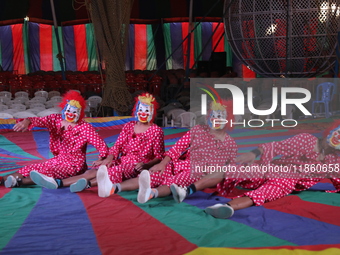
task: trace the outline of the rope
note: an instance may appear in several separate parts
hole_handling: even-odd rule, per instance
[[[124,113],[128,111],[130,106],[133,102],[132,98],[125,81],[125,61],[131,10],[133,4],[133,0],[126,0],[122,1],[112,0],[99,0],[93,1],[87,0],[87,4],[90,11],[92,21],[100,54],[104,63],[106,72],[106,80],[103,87],[103,99],[101,105],[111,107],[120,113]]]

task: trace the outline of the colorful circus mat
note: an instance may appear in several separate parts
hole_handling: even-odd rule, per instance
[[[197,192],[179,204],[175,203],[172,197],[156,198],[142,205],[137,202],[137,191],[122,192],[103,199],[97,196],[97,186],[78,193],[71,193],[68,188],[49,190],[35,185],[10,189],[0,186],[0,254],[152,254],[222,254],[253,255],[288,254],[311,255],[316,254],[327,255],[340,254],[340,194],[327,193],[323,191],[334,188],[328,180],[324,180],[307,191],[299,192],[258,207],[252,207],[238,211],[229,219],[217,219],[205,213],[203,209],[208,206],[229,201],[231,197],[247,191],[239,188],[227,197],[223,197],[212,188]],[[40,129],[30,132],[17,133],[10,131],[15,120],[0,120],[0,126],[3,130],[0,135],[0,175],[8,174],[27,164],[36,163],[51,157],[48,146],[48,132]],[[293,129],[273,128],[273,130],[238,128],[231,132],[239,147],[239,153],[248,152],[261,143],[284,139],[302,132],[307,132],[319,136],[324,128],[329,125],[329,120],[308,120]],[[123,125],[132,118],[125,118],[98,118],[88,119],[96,128],[109,146],[113,146]],[[170,148],[187,130],[179,128],[164,128],[166,149]],[[89,164],[97,158],[97,152],[92,146],[88,146],[87,157]]]

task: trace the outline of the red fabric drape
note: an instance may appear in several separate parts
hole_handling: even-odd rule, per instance
[[[74,39],[76,54],[76,56],[77,70],[82,71],[88,71],[88,56],[86,40],[83,39],[86,38],[86,30],[85,25],[75,25],[74,28]]]
[[[39,30],[40,60],[40,69],[45,71],[49,71],[53,70],[53,57],[52,32],[52,28],[50,25],[40,24],[39,26]]]
[[[137,39],[137,42],[135,41],[135,54],[134,59],[135,65],[135,69],[145,70],[146,69],[147,51],[147,36],[146,25],[142,24],[136,24],[134,29],[135,33],[135,40]]]

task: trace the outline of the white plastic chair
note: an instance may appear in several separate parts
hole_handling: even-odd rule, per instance
[[[28,100],[29,102],[29,98],[24,96],[18,96],[20,97],[16,97],[12,100],[15,101],[17,103],[25,104]]]
[[[10,100],[6,102],[6,105],[10,108],[13,103],[14,105],[15,101],[14,100]]]
[[[85,112],[85,116],[88,117],[92,117],[92,115],[91,108],[87,105],[84,111]]]
[[[8,106],[6,105],[0,104],[0,111],[3,111],[8,109]]]
[[[13,118],[13,115],[12,115],[8,113],[0,112],[0,119]]]
[[[58,102],[58,103],[62,101],[62,97],[60,96],[52,96],[54,97],[50,98],[50,101]]]
[[[0,96],[0,102],[4,104],[8,104],[6,103],[12,100],[11,99],[7,97],[3,96]]]
[[[45,108],[43,109],[47,108],[45,106],[45,104],[37,102],[36,103],[34,102],[32,103],[30,103],[30,108]]]
[[[8,91],[1,91],[0,93],[0,97],[6,97],[10,99],[12,98],[12,93]]]
[[[207,115],[202,115],[202,114],[201,110],[191,111],[190,109],[190,112],[193,112],[196,116],[195,124],[197,124],[206,125],[207,123]]]
[[[93,117],[94,113],[95,115],[98,107],[98,102],[94,100],[92,101],[87,100],[86,102],[86,106],[85,111],[86,115],[90,117]]]
[[[47,101],[45,104],[46,109],[55,107],[59,105],[59,102],[53,101],[49,100],[51,101]]]
[[[36,96],[30,100],[30,103],[34,102],[37,103],[37,102],[45,104],[47,100],[46,99],[45,97],[40,96]]]
[[[12,109],[17,109],[19,111],[25,111],[26,110],[26,106],[22,104],[16,103],[13,104],[9,107]]]
[[[8,110],[4,110],[1,112],[11,114],[13,117],[13,114],[19,111],[18,109],[6,109]]]
[[[37,115],[29,111],[22,111],[20,112],[14,113],[13,116],[15,118],[22,118],[33,117],[37,117]]]
[[[43,117],[47,116],[51,114],[60,114],[60,109],[54,108],[50,108],[45,110],[44,110],[38,113],[37,114],[38,117]]]
[[[20,97],[24,97],[29,98],[29,94],[27,92],[23,91],[19,91],[15,93],[15,98]]]
[[[178,116],[182,113],[187,112],[183,109],[179,108],[175,108],[168,111],[166,115],[165,113],[164,120],[164,125],[165,127],[169,126],[169,120],[170,122],[170,126],[177,126],[179,125],[179,121]]]
[[[55,96],[60,96],[60,92],[58,91],[49,91],[48,94],[48,98],[50,99],[54,97]]]
[[[197,117],[195,113],[191,112],[183,112],[185,113],[181,113],[178,117],[180,120],[180,127],[183,127],[190,128],[196,125],[196,119]]]
[[[48,96],[48,92],[46,91],[37,91],[34,93],[35,97],[40,97],[38,96],[43,97],[46,99],[45,102],[47,100]]]
[[[91,96],[86,100],[89,102],[97,102],[97,104],[100,104],[102,101],[102,97],[98,96]]]
[[[98,102],[94,101],[88,101],[86,102],[87,106],[89,106],[91,108],[97,108],[98,106]]]
[[[45,111],[43,110],[47,110],[45,108],[38,107],[32,108],[25,110],[28,111],[36,115],[40,112]]]

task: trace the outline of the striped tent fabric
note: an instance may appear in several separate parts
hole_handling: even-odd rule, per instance
[[[165,49],[167,61],[166,64],[166,69],[181,69],[185,68],[187,59],[188,36],[188,32],[189,22],[173,22],[171,23],[165,23],[163,28],[164,34]],[[193,65],[193,59],[194,55],[192,54],[194,51],[194,47],[190,47],[191,52],[190,56],[191,56],[189,65]],[[193,40],[191,45],[193,45]]]
[[[26,73],[26,67],[27,63],[25,61],[25,57],[23,37],[24,33],[24,24],[14,24],[12,25],[0,26],[0,63],[4,71],[5,70],[15,71],[18,73]]]
[[[94,38],[93,26],[91,23],[62,27],[58,27],[56,32],[53,25],[30,22],[25,21],[24,24],[19,24],[0,26],[0,63],[4,70],[9,71],[14,71],[19,74],[24,74],[41,70],[46,71],[61,71],[61,66],[57,56],[59,52],[56,33],[57,32],[59,36],[61,52],[64,54],[65,70],[76,71],[93,71],[98,70],[98,62],[96,44]]]
[[[52,25],[35,23],[31,22],[27,22],[28,28],[28,47],[30,68],[29,67],[30,72],[33,72],[41,70],[47,71],[51,70],[56,71],[60,71],[61,67],[59,61],[57,58],[58,51],[59,53],[57,42],[56,35],[54,31],[54,27]],[[61,34],[61,27],[58,28],[58,33]]]
[[[55,29],[53,25],[24,21],[23,24],[0,26],[0,63],[5,71],[15,71],[19,74],[25,74],[38,71],[61,71],[61,66],[58,56],[59,51],[57,39],[59,37],[60,48],[63,58],[64,70],[75,71],[97,71],[100,63],[92,23],[60,26]],[[170,22],[175,19],[167,19],[163,24],[154,21],[149,24],[134,23],[130,24],[129,37],[125,65],[126,70],[185,69],[188,64],[190,69],[197,68],[197,62],[210,60],[212,52],[227,52],[226,66],[233,66],[232,52],[224,33],[223,22],[194,22],[191,27],[188,21]],[[188,33],[192,30],[190,41]]]
[[[160,27],[160,24],[130,24],[129,33],[129,39],[126,56],[126,63],[125,70],[156,70],[157,68],[156,43],[157,37],[156,33]]]
[[[94,38],[93,24],[89,23],[88,24],[84,24],[69,26],[64,26],[62,29],[64,48],[66,70],[77,71],[89,71],[98,70],[98,64],[96,46]]]

